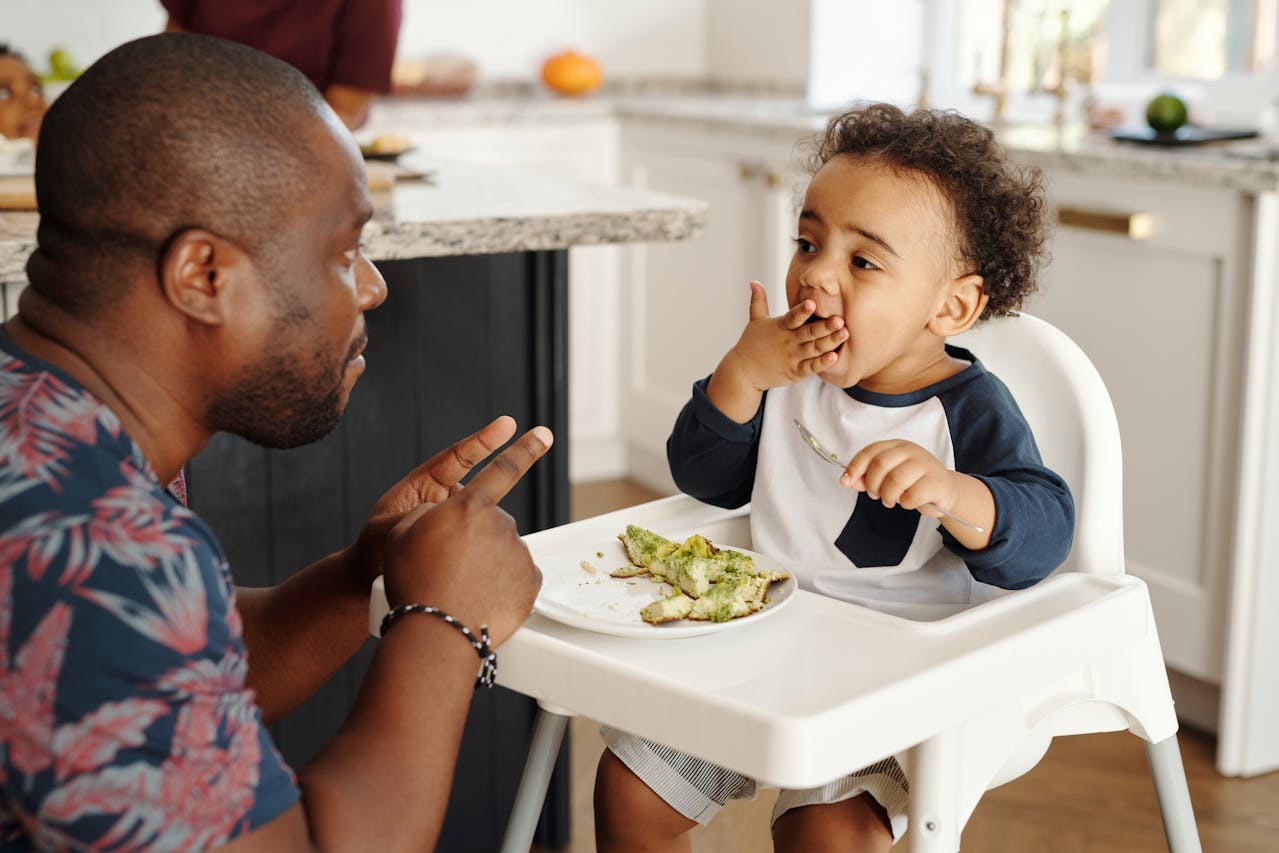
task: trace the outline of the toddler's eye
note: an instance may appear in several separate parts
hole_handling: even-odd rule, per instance
[[[816,252],[816,247],[808,240],[802,237],[797,237],[793,239],[797,247],[797,251],[803,254],[810,254]]]
[[[852,265],[860,269],[875,270],[879,269],[878,266],[864,257],[859,255],[855,255],[852,260]]]

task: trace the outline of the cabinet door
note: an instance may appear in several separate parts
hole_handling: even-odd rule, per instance
[[[1210,683],[1221,683],[1225,602],[1230,562],[1237,438],[1246,300],[1247,265],[1242,263],[1248,231],[1246,200],[1234,192],[1056,175],[1050,185],[1051,202],[1062,209],[1153,214],[1154,234],[1144,241],[1087,228],[1058,226],[1042,289],[1025,308],[1060,327],[1079,343],[1099,369],[1115,405],[1123,439],[1127,570],[1149,583],[1166,660],[1175,668]]]
[[[623,128],[623,177],[632,185],[704,199],[709,206],[707,227],[700,237],[687,242],[628,247],[623,267],[623,425],[632,476],[657,490],[674,491],[665,459],[665,440],[681,407],[688,399],[693,382],[708,375],[739,336],[748,316],[749,283],[753,278],[766,285],[773,314],[785,309],[784,278],[789,256],[789,237],[794,228],[794,191],[800,180],[789,164],[791,145],[780,143],[751,150],[736,142],[687,129],[668,134],[661,127]]]

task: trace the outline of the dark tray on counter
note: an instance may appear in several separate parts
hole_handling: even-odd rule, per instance
[[[1192,145],[1220,141],[1252,138],[1259,135],[1259,130],[1243,128],[1214,128],[1190,126],[1184,126],[1173,132],[1157,132],[1150,128],[1117,129],[1110,131],[1110,136],[1116,140],[1156,145],[1171,146]]]

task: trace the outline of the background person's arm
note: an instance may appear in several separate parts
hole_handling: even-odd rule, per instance
[[[323,94],[325,99],[349,129],[354,130],[359,128],[367,121],[372,101],[376,93],[335,83],[328,86]]]

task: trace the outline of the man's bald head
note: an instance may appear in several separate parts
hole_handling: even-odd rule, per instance
[[[167,33],[132,41],[106,54],[55,101],[44,120],[37,149],[36,186],[41,217],[37,248],[27,265],[32,287],[68,311],[83,316],[116,300],[138,268],[154,268],[170,239],[188,228],[202,228],[234,242],[260,258],[291,206],[314,190],[321,176],[310,150],[315,130],[330,112],[319,92],[296,69],[263,53],[229,41],[191,34]]]

